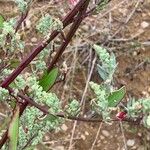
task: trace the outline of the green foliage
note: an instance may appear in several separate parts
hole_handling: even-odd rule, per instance
[[[102,115],[102,116],[105,121],[110,119],[110,112],[108,100],[108,92],[106,88],[102,85],[98,85],[97,83],[91,82],[90,81],[90,86],[96,95],[96,97],[92,102],[93,109],[97,112],[95,113],[97,113],[101,115]]]
[[[13,18],[8,21],[3,22],[3,34],[7,35],[8,34],[12,34],[13,35],[15,33],[14,26],[16,22],[17,21]]]
[[[9,150],[17,150],[18,137],[19,127],[19,106],[17,106],[14,114],[9,126],[8,132],[9,142]]]
[[[19,132],[19,139],[18,150],[23,148],[27,143],[30,139],[32,139],[30,144],[28,145],[35,145],[42,141],[43,135],[50,130],[58,127],[62,120],[60,118],[52,116],[46,116],[42,117],[43,113],[39,110],[36,108],[32,107],[28,107],[23,114],[20,121]],[[23,91],[27,86],[28,88],[27,92],[29,96],[30,97],[34,99],[37,103],[41,105],[45,105],[49,107],[49,112],[52,114],[56,114],[60,112],[61,110],[61,103],[60,101],[54,93],[49,93],[43,90],[42,86],[39,85],[39,82],[37,78],[34,74],[24,73],[26,74],[20,74],[10,86],[15,91],[14,95],[17,96],[18,91]],[[0,95],[2,99],[3,97],[3,102],[9,96],[8,91],[5,89],[0,87]],[[49,76],[51,79],[49,82],[49,87],[51,82],[52,85],[52,78],[54,83],[54,77],[57,78],[54,75],[56,71],[58,74],[58,68],[55,68],[54,72]],[[6,76],[10,73],[12,72],[12,70],[4,69],[1,75],[1,79],[2,78]]]
[[[99,4],[97,5],[96,12],[100,12],[99,11],[104,9],[107,4],[110,0],[101,0]]]
[[[108,106],[111,107],[116,107],[119,102],[124,98],[126,91],[125,86],[124,86],[118,90],[116,90],[111,93],[110,94],[108,97]]]
[[[46,14],[46,15],[42,17],[39,21],[39,22],[36,27],[38,31],[44,35],[49,35],[47,34],[54,30],[61,30],[63,28],[63,24],[62,23],[59,19],[53,18],[48,14]]]
[[[7,89],[0,87],[0,102],[6,100],[9,96],[9,91]]]
[[[32,71],[37,77],[38,75],[39,74],[44,74],[45,72],[43,71],[47,69],[46,62],[47,58],[50,56],[51,50],[51,45],[50,44],[45,48],[44,48],[42,52],[37,56],[35,60],[34,60],[30,63]]]
[[[25,12],[27,8],[28,4],[25,0],[14,0],[18,7],[21,12]]]
[[[48,56],[49,56],[50,51],[51,53],[51,45],[49,44],[46,49],[45,47],[44,50],[40,53],[38,58],[41,60],[43,60]]]
[[[51,51],[51,47],[50,46],[52,45],[48,45],[47,48],[44,49],[36,58],[36,59],[31,62],[31,68],[33,73],[37,76],[39,74],[44,74],[45,72],[43,71],[47,69],[46,61],[47,59],[50,55]]]
[[[13,88],[15,88],[19,90],[24,89],[26,86],[26,82],[23,76],[24,75],[19,75],[15,80],[13,86]]]
[[[9,44],[8,49],[9,47],[10,46],[10,50],[12,52],[13,52],[17,49],[19,49],[20,52],[23,52],[24,50],[25,45],[23,41],[21,39],[20,35],[17,33],[16,33],[11,40],[11,45],[10,45]]]
[[[24,49],[24,42],[21,40],[20,35],[21,34],[15,33],[14,25],[15,27],[16,21],[16,20],[12,18],[13,19],[11,19],[8,21],[3,22],[2,33],[0,35],[0,45],[6,53],[6,49],[12,56],[12,53],[17,52],[17,49],[19,49],[22,53]]]
[[[50,56],[50,50],[49,45],[31,62],[31,69],[28,74],[28,72],[24,72],[18,76],[10,86],[13,89],[15,97],[20,92],[28,96],[34,101],[39,104],[44,108],[48,108],[49,114],[43,114],[43,112],[36,108],[32,106],[28,105],[19,121],[19,107],[17,106],[16,99],[11,99],[8,91],[0,86],[0,101],[7,102],[8,100],[12,100],[9,104],[13,109],[16,107],[14,114],[11,121],[9,125],[8,136],[10,140],[9,145],[9,149],[16,150],[16,149],[20,150],[27,146],[29,148],[33,148],[42,141],[42,139],[46,132],[57,128],[63,120],[56,115],[63,111],[61,104],[61,102],[55,93],[49,92],[48,91],[54,84],[58,76],[58,68],[54,68],[49,72],[44,72],[46,69],[46,58]],[[98,72],[103,81],[100,85],[94,82],[90,82],[90,88],[94,91],[95,95],[94,99],[91,102],[93,110],[98,114],[102,116],[103,120],[107,122],[110,120],[113,107],[117,107],[118,103],[124,98],[126,92],[124,87],[117,90],[113,90],[115,89],[112,83],[113,79],[113,76],[117,66],[115,55],[113,53],[109,53],[106,49],[98,45],[94,45],[95,52],[96,52],[99,59],[99,63],[97,65]],[[0,17],[0,46],[3,51],[7,56],[11,56],[19,52],[23,52],[25,45],[21,39],[20,34],[15,32],[16,19],[11,19],[6,22],[1,14]],[[143,123],[146,127],[150,128],[150,99],[148,98],[146,99],[141,99],[137,101],[131,100],[127,105],[127,117],[135,119],[143,116]],[[52,31],[56,30],[60,31],[63,27],[62,22],[58,19],[52,17],[48,14],[47,14],[41,18],[37,24],[36,29],[45,36],[48,37]],[[73,99],[64,107],[64,115],[69,116],[75,116],[79,114],[80,109],[80,105],[77,100]],[[9,60],[11,61],[5,60],[7,65],[8,63],[9,69],[5,68],[1,70],[0,79],[4,80],[6,76],[8,76],[19,63],[19,60],[13,59]],[[15,0],[21,12],[26,12],[28,5],[31,1],[29,0]],[[107,4],[109,0],[102,0],[97,9],[102,9]],[[3,125],[8,124],[10,120],[9,121],[9,117]],[[4,148],[7,149],[7,143]],[[0,59],[0,63],[4,62]],[[21,99],[19,99],[20,104],[21,103]],[[18,138],[18,133],[19,135],[19,141]],[[39,78],[42,76],[41,80]]]
[[[43,103],[49,106],[50,108],[50,112],[53,114],[60,112],[61,108],[60,102],[56,95],[53,93],[49,93],[43,90],[43,87],[39,85],[39,80],[38,82],[35,76],[29,76],[26,80],[26,84],[29,88],[30,86],[29,93],[30,97],[31,97],[37,102],[43,104]]]
[[[122,100],[126,92],[125,91],[125,87],[120,88],[119,90],[114,90],[113,92],[109,92],[111,91],[107,89],[105,85],[101,84],[101,85],[96,84],[98,83],[90,82],[90,86],[96,95],[96,99],[95,99],[92,101],[93,107],[96,111],[97,113],[101,114],[104,120],[106,120],[110,119],[110,115],[109,117],[111,111],[111,107],[116,107],[118,103]]]
[[[99,114],[102,115],[103,119],[106,121],[110,119],[110,113],[112,108],[110,107],[116,107],[117,104],[121,101],[124,96],[125,92],[124,93],[124,88],[115,91],[114,92],[113,87],[111,84],[112,78],[113,80],[113,75],[115,71],[117,65],[115,57],[113,53],[109,54],[106,49],[101,47],[97,45],[94,45],[94,48],[96,52],[101,63],[101,65],[98,64],[97,66],[98,68],[98,72],[100,76],[104,81],[101,85],[96,84],[98,83],[90,82],[90,86],[91,88],[94,92],[96,96],[96,97],[92,102],[93,109]]]
[[[46,69],[46,65],[45,61],[37,60],[35,63],[36,68],[37,72],[39,70]]]
[[[44,60],[42,59],[38,59],[34,61],[32,61],[31,66],[32,70],[34,74],[38,74],[38,72],[43,72],[43,70],[46,70],[46,64]]]
[[[60,112],[61,112],[61,103],[60,101],[54,93],[48,93],[46,88],[50,88],[54,83],[58,74],[58,68],[54,68],[48,75],[43,78],[43,84],[42,82],[43,87],[40,85],[37,76],[31,73],[28,73],[20,74],[14,81],[10,86],[14,90],[14,94],[16,97],[19,91],[24,91],[24,90],[27,86],[27,93],[29,97],[30,97],[34,100],[39,104],[41,105],[45,105],[50,108],[49,109],[50,114],[56,114]],[[56,129],[62,121],[62,119],[50,115],[42,117],[43,113],[39,110],[36,108],[32,107],[28,107],[23,114],[20,121],[19,132],[19,140],[17,150],[21,149],[32,139],[28,146],[34,146],[40,142],[45,134],[47,132],[52,129]],[[10,97],[8,91],[5,89],[0,87],[0,95],[3,101],[9,98]],[[2,79],[4,78],[14,70],[4,69],[0,75],[1,80]],[[47,49],[46,52],[42,54],[40,59],[44,58],[47,52]],[[4,149],[6,148],[8,146],[5,146]]]
[[[141,113],[141,111],[142,113],[141,106],[142,108],[141,101],[135,101],[135,99],[131,99],[133,100],[130,100],[127,104],[128,115],[133,118],[137,118]]]
[[[48,15],[46,15],[40,19],[38,25],[37,26],[37,30],[41,33],[45,35],[47,34],[52,26],[53,22],[53,20],[50,15],[46,14]]]
[[[70,101],[70,103],[66,106],[65,111],[67,114],[67,115],[71,116],[75,116],[79,113],[80,109],[80,105],[78,101],[74,99]]]
[[[50,89],[50,88],[55,82],[58,75],[58,68],[54,68],[54,70],[53,68],[51,72],[50,70],[50,73],[45,72],[42,78],[41,80],[40,78],[39,85],[41,85],[42,86],[44,91],[46,91]]]
[[[101,78],[106,82],[111,82],[111,81],[113,77],[113,75],[117,66],[115,55],[112,52],[111,55],[108,53],[106,49],[101,47],[97,45],[94,45],[94,48],[98,56],[100,61],[101,61],[101,65],[98,64],[97,66],[98,70],[98,72]]]
[[[22,117],[21,118],[21,125],[19,129],[19,139],[18,150],[23,148],[27,143],[30,139],[30,144],[29,142],[28,146],[34,146],[41,142],[43,137],[46,133],[47,132],[53,129],[59,128],[58,127],[62,121],[63,120],[59,118],[54,116],[50,115],[45,116],[41,111],[36,108],[32,107],[28,107],[25,111]]]
[[[116,107],[119,103],[124,97],[126,92],[125,87],[123,87],[118,90],[112,90],[114,89],[111,83],[117,64],[115,58],[116,57],[112,54],[109,54],[105,49],[99,46],[95,45],[94,44],[94,48],[101,62],[101,65],[98,65],[98,71],[101,77],[104,81],[101,85],[99,85],[96,83],[90,82],[90,85],[96,96],[96,97],[92,102],[93,107],[96,112],[102,115],[103,119],[107,121],[109,118],[110,120],[110,115],[112,108],[110,107]],[[134,119],[139,118],[143,118],[142,120],[145,127],[146,127],[150,128],[150,103],[150,99],[148,98],[146,99],[140,99],[136,101],[133,99],[127,103],[127,110],[126,108],[127,113],[127,117]]]
[[[137,100],[133,99],[128,102],[127,105],[127,110],[128,116],[134,119],[141,117],[143,117],[144,115],[143,122],[144,126],[150,128],[150,123],[149,125],[150,121],[149,123],[150,119],[150,98],[144,98],[146,99],[141,99]]]
[[[13,72],[13,70],[5,68],[6,69],[3,69],[0,75],[0,78],[1,80]]]

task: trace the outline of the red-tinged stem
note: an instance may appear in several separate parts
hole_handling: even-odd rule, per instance
[[[70,13],[63,19],[66,20],[66,23],[64,23],[64,26],[66,26],[71,23],[73,22],[75,16],[83,5],[84,5],[87,0],[80,0]]]
[[[45,114],[53,115],[54,116],[63,118],[71,120],[74,120],[86,122],[103,122],[103,120],[101,118],[99,119],[86,118],[80,117],[71,116],[67,116],[63,114],[52,114],[49,112],[49,108],[45,107],[46,106],[41,106],[41,105],[37,103],[31,98],[22,94],[23,93],[18,93],[18,94],[17,96],[26,101],[26,103],[30,104],[30,105],[35,107],[41,111]],[[142,118],[138,118],[137,120],[133,120],[125,118],[121,120],[117,118],[115,119],[109,120],[112,121],[124,121],[138,123],[140,122]],[[11,94],[13,94],[13,90],[10,88],[8,88],[8,89]]]
[[[55,31],[51,34],[50,38],[40,43],[37,47],[33,49],[31,53],[24,59],[23,60],[19,66],[2,82],[1,87],[5,88],[9,86],[14,80],[28,65],[45,47],[59,34],[59,31]],[[79,9],[83,4],[86,0],[83,1],[81,0],[69,14],[64,18],[63,23],[64,29],[68,24],[69,26],[69,24],[73,18],[77,13]]]
[[[1,87],[6,88],[11,84],[18,75],[22,72],[35,57],[48,45],[49,41],[51,41],[58,33],[56,30],[51,36],[51,38],[47,41],[45,43],[41,43],[27,56],[15,70],[2,82]]]
[[[22,72],[35,57],[50,43],[50,41],[54,39],[59,33],[58,31],[54,31],[51,35],[50,38],[43,42],[42,42],[35,48],[33,50],[21,63],[6,79],[2,82],[1,87],[5,88],[9,88],[8,87],[18,75]],[[64,28],[71,23],[72,23],[72,21],[76,14],[77,14],[81,7],[87,0],[81,0],[68,15],[64,18],[63,23]],[[3,145],[4,145],[8,138],[7,133],[8,135],[8,130],[7,130],[2,137],[2,139],[0,141],[0,147],[1,149]],[[28,104],[28,103],[26,100],[25,103],[21,104],[20,109],[20,116],[21,116],[23,112],[26,108]],[[25,18],[22,17],[20,22],[22,22]],[[18,28],[21,24],[19,23],[18,27],[15,28],[17,28],[18,31]]]
[[[60,47],[56,54],[54,58],[48,67],[47,71],[50,72],[51,70],[57,62],[60,57],[68,45],[74,35],[76,31],[79,27],[83,19],[82,17],[85,13],[86,11],[90,0],[85,0],[85,2],[82,7],[81,7],[79,12],[76,18],[76,19],[72,25],[69,32],[68,33],[65,39],[65,40]]]

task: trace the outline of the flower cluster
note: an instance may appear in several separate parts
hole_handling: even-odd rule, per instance
[[[14,91],[15,96],[17,96],[18,92],[23,90],[27,87],[28,90],[26,91],[29,97],[31,97],[34,101],[43,106],[48,106],[50,114],[54,114],[52,115],[43,115],[43,113],[38,109],[34,107],[28,106],[28,107],[25,111],[20,119],[19,136],[19,140],[18,149],[22,149],[31,139],[31,143],[27,146],[39,144],[38,143],[43,140],[42,139],[46,132],[47,132],[52,129],[54,129],[58,127],[62,120],[60,118],[53,116],[61,111],[61,103],[60,101],[54,93],[49,93],[43,90],[42,86],[40,86],[37,77],[32,74],[28,73],[24,73],[19,75],[10,86]],[[9,98],[9,94],[8,90],[4,89],[5,88],[0,87],[0,97],[1,97],[0,101],[3,101]],[[1,75],[1,79],[2,78],[6,76],[10,73],[12,72],[12,70],[4,69]]]
[[[21,118],[20,123],[21,121],[21,126],[19,128],[19,140],[18,149],[22,149],[27,143],[29,141],[31,142],[28,144],[28,148],[30,146],[35,146],[40,142],[42,141],[43,137],[44,136],[46,132],[50,131],[50,130],[58,128],[58,127],[62,121],[63,120],[59,118],[51,115],[46,116],[42,114],[42,112],[36,108],[32,107],[28,107],[25,111],[22,117]]]
[[[33,73],[38,73],[42,71],[42,73],[45,69],[46,71],[46,65],[45,61],[41,59],[38,59],[34,61],[33,60],[31,64]]]
[[[98,72],[100,76],[103,80],[107,82],[111,82],[111,81],[113,77],[113,75],[117,66],[115,55],[112,52],[111,55],[108,53],[106,49],[101,47],[97,45],[94,45],[94,48],[98,56],[100,61],[101,61],[101,65],[98,64],[97,66],[98,68]]]
[[[43,91],[43,89],[39,84],[39,80],[38,82],[35,76],[29,76],[26,80],[26,84],[29,88],[30,87],[28,91],[29,91],[29,93],[30,97],[34,99],[37,102],[43,104],[45,104],[50,107],[50,113],[54,114],[60,112],[61,110],[61,105],[59,100],[55,94],[53,93],[49,93],[45,91]]]
[[[99,12],[99,11],[104,9],[106,5],[109,1],[110,0],[104,0],[100,1],[100,2],[97,6],[96,11]]]
[[[11,74],[13,70],[5,68],[6,69],[3,69],[0,75],[0,79],[2,80],[10,74]]]
[[[24,0],[15,0],[16,5],[17,4],[20,11],[23,12],[27,9],[28,3]]]
[[[26,82],[23,76],[24,75],[19,75],[15,80],[13,85],[12,83],[13,88],[20,90],[25,88],[26,86]]]
[[[113,80],[113,75],[117,66],[116,60],[114,55],[113,53],[110,55],[105,48],[103,48],[97,45],[94,45],[94,48],[97,54],[100,61],[101,61],[101,65],[97,64],[98,72],[100,76],[104,81],[105,82],[100,85],[96,84],[98,83],[90,82],[90,86],[91,88],[94,92],[96,96],[96,97],[92,102],[93,110],[94,108],[95,112],[101,115],[105,121],[109,120],[110,118],[111,107],[109,107],[109,104],[108,97],[111,93],[113,90],[113,86],[111,84],[112,78]]]
[[[0,101],[3,101],[7,99],[9,95],[9,91],[7,89],[0,87]]]
[[[98,85],[97,83],[91,82],[90,81],[90,86],[91,88],[94,92],[96,96],[96,97],[97,98],[92,100],[92,104],[93,108],[96,112],[97,113],[101,115],[102,115],[102,116],[105,121],[110,119],[110,108],[108,106],[108,98],[107,100],[108,96],[108,92],[106,88],[102,85]]]
[[[150,128],[150,98],[145,98],[147,99],[140,99],[136,101],[135,100],[135,99],[130,100],[127,104],[127,110],[128,116],[134,119],[139,118],[143,118],[143,123],[146,127]]]
[[[15,51],[19,49],[21,51],[25,50],[24,49],[24,43],[20,38],[20,34],[16,33],[15,32],[14,25],[15,27],[16,21],[13,17],[13,19],[11,19],[8,21],[3,22],[2,33],[0,35],[0,44],[4,51],[6,52],[6,49],[9,53],[10,51],[10,54],[14,53]]]
[[[80,105],[78,101],[74,99],[66,106],[65,112],[66,110],[67,115],[74,116],[75,116],[79,113],[80,109]]]
[[[47,34],[54,30],[61,30],[63,28],[63,24],[62,23],[59,19],[53,18],[48,14],[46,14],[46,15],[42,17],[39,21],[39,22],[36,27],[39,32],[46,36],[49,35]]]

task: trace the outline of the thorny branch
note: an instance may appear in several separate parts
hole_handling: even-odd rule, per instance
[[[59,31],[54,31],[48,39],[43,41],[39,43],[39,45],[35,48],[33,50],[20,64],[1,84],[1,87],[5,88],[9,88],[8,87],[14,80],[28,65],[46,46],[59,34]],[[64,19],[62,22],[63,22],[64,29],[68,24],[70,24],[71,23],[73,18],[78,12],[82,7],[82,5],[88,0],[82,0],[84,1],[80,1]],[[2,147],[7,140],[8,138],[7,133],[8,135],[8,130],[7,130],[0,141],[0,148]],[[28,103],[26,100],[25,102],[20,105],[20,117],[27,106],[28,104]],[[27,16],[27,12],[26,15],[22,15],[20,20],[19,21],[17,26],[16,27],[16,31],[18,30],[20,26],[23,21]],[[78,21],[81,23],[82,19],[79,19],[75,24],[78,24]],[[73,35],[72,34],[70,38],[72,38]],[[76,26],[74,25],[75,27],[76,28]],[[74,30],[76,31],[76,29]]]
[[[86,16],[86,11],[90,0],[80,0],[76,6],[69,12],[63,20],[62,22],[63,24],[63,28],[64,28],[70,24],[73,23],[65,39],[56,54],[54,58],[48,67],[48,71],[50,71],[57,62],[60,57],[69,43],[75,33],[82,21],[87,15]],[[9,88],[9,86],[16,78],[29,64],[50,42],[62,31],[55,31],[57,30],[53,31],[49,38],[40,42],[37,47],[35,47],[27,57],[23,59],[19,66],[2,82],[0,86],[4,88],[8,89],[11,94],[13,93],[13,90]],[[20,105],[20,113],[19,115],[20,117],[28,105],[29,104],[30,104],[35,107],[42,111],[45,114],[49,114],[48,109],[42,106],[41,106],[34,101],[28,97],[20,93],[17,96],[24,100]],[[66,117],[65,115],[61,114],[57,114],[53,116],[55,116],[67,119],[74,120],[82,121],[87,122],[102,122],[102,119],[92,119],[76,117],[68,116]],[[26,18],[28,14],[28,10],[23,14],[22,14],[16,26],[16,32],[18,31],[22,23]],[[8,130],[7,130],[2,137],[0,141],[0,149],[4,145],[8,138],[7,133],[8,135]],[[95,10],[94,9],[90,11],[90,12]],[[119,121],[117,120],[112,120],[115,121]]]
[[[59,33],[59,31],[54,31],[50,36],[48,39],[44,40],[38,44],[38,46],[34,48],[30,54],[25,58],[24,58],[20,64],[6,79],[2,82],[1,87],[5,88],[9,86],[19,74],[23,71],[36,56],[51,42]],[[82,0],[84,1],[80,1],[71,12],[67,15],[66,16],[63,21],[62,21],[64,29],[68,24],[69,26],[70,22],[73,18],[78,12],[79,8],[83,5],[86,0]]]

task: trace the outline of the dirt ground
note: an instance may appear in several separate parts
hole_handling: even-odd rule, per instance
[[[92,49],[89,49],[89,44],[95,43],[103,45],[115,53],[118,63],[118,67],[114,79],[115,85],[118,87],[125,85],[127,89],[127,97],[133,97],[138,98],[150,96],[150,0],[113,0],[101,13],[89,17],[85,19],[73,40],[64,53],[61,61],[66,60],[69,70],[67,79],[65,83],[58,86],[57,88],[58,94],[63,101],[72,97],[79,99],[81,99],[87,79],[87,75],[93,59],[92,53]],[[60,128],[60,130],[50,132],[45,136],[44,143],[48,148],[44,148],[41,144],[38,149],[67,150],[69,146],[71,150],[127,150],[150,150],[150,133],[142,127],[138,125],[132,125],[122,122],[115,122],[111,124],[77,122],[76,129],[72,138],[71,135],[73,130],[74,122],[66,121]],[[39,10],[41,14],[46,12],[59,17],[66,14],[70,8],[62,1],[58,2],[54,1],[50,2],[45,0],[40,0],[32,6],[30,19],[31,19],[33,23],[28,33],[31,31],[38,16]],[[11,17],[16,15],[17,11],[14,4],[6,1],[4,2],[0,0],[0,13],[3,13],[5,17]],[[95,68],[91,80],[94,81],[101,82],[100,81]],[[87,103],[92,96],[91,92],[88,90],[85,98]],[[31,38],[35,37],[35,32],[30,33]]]

